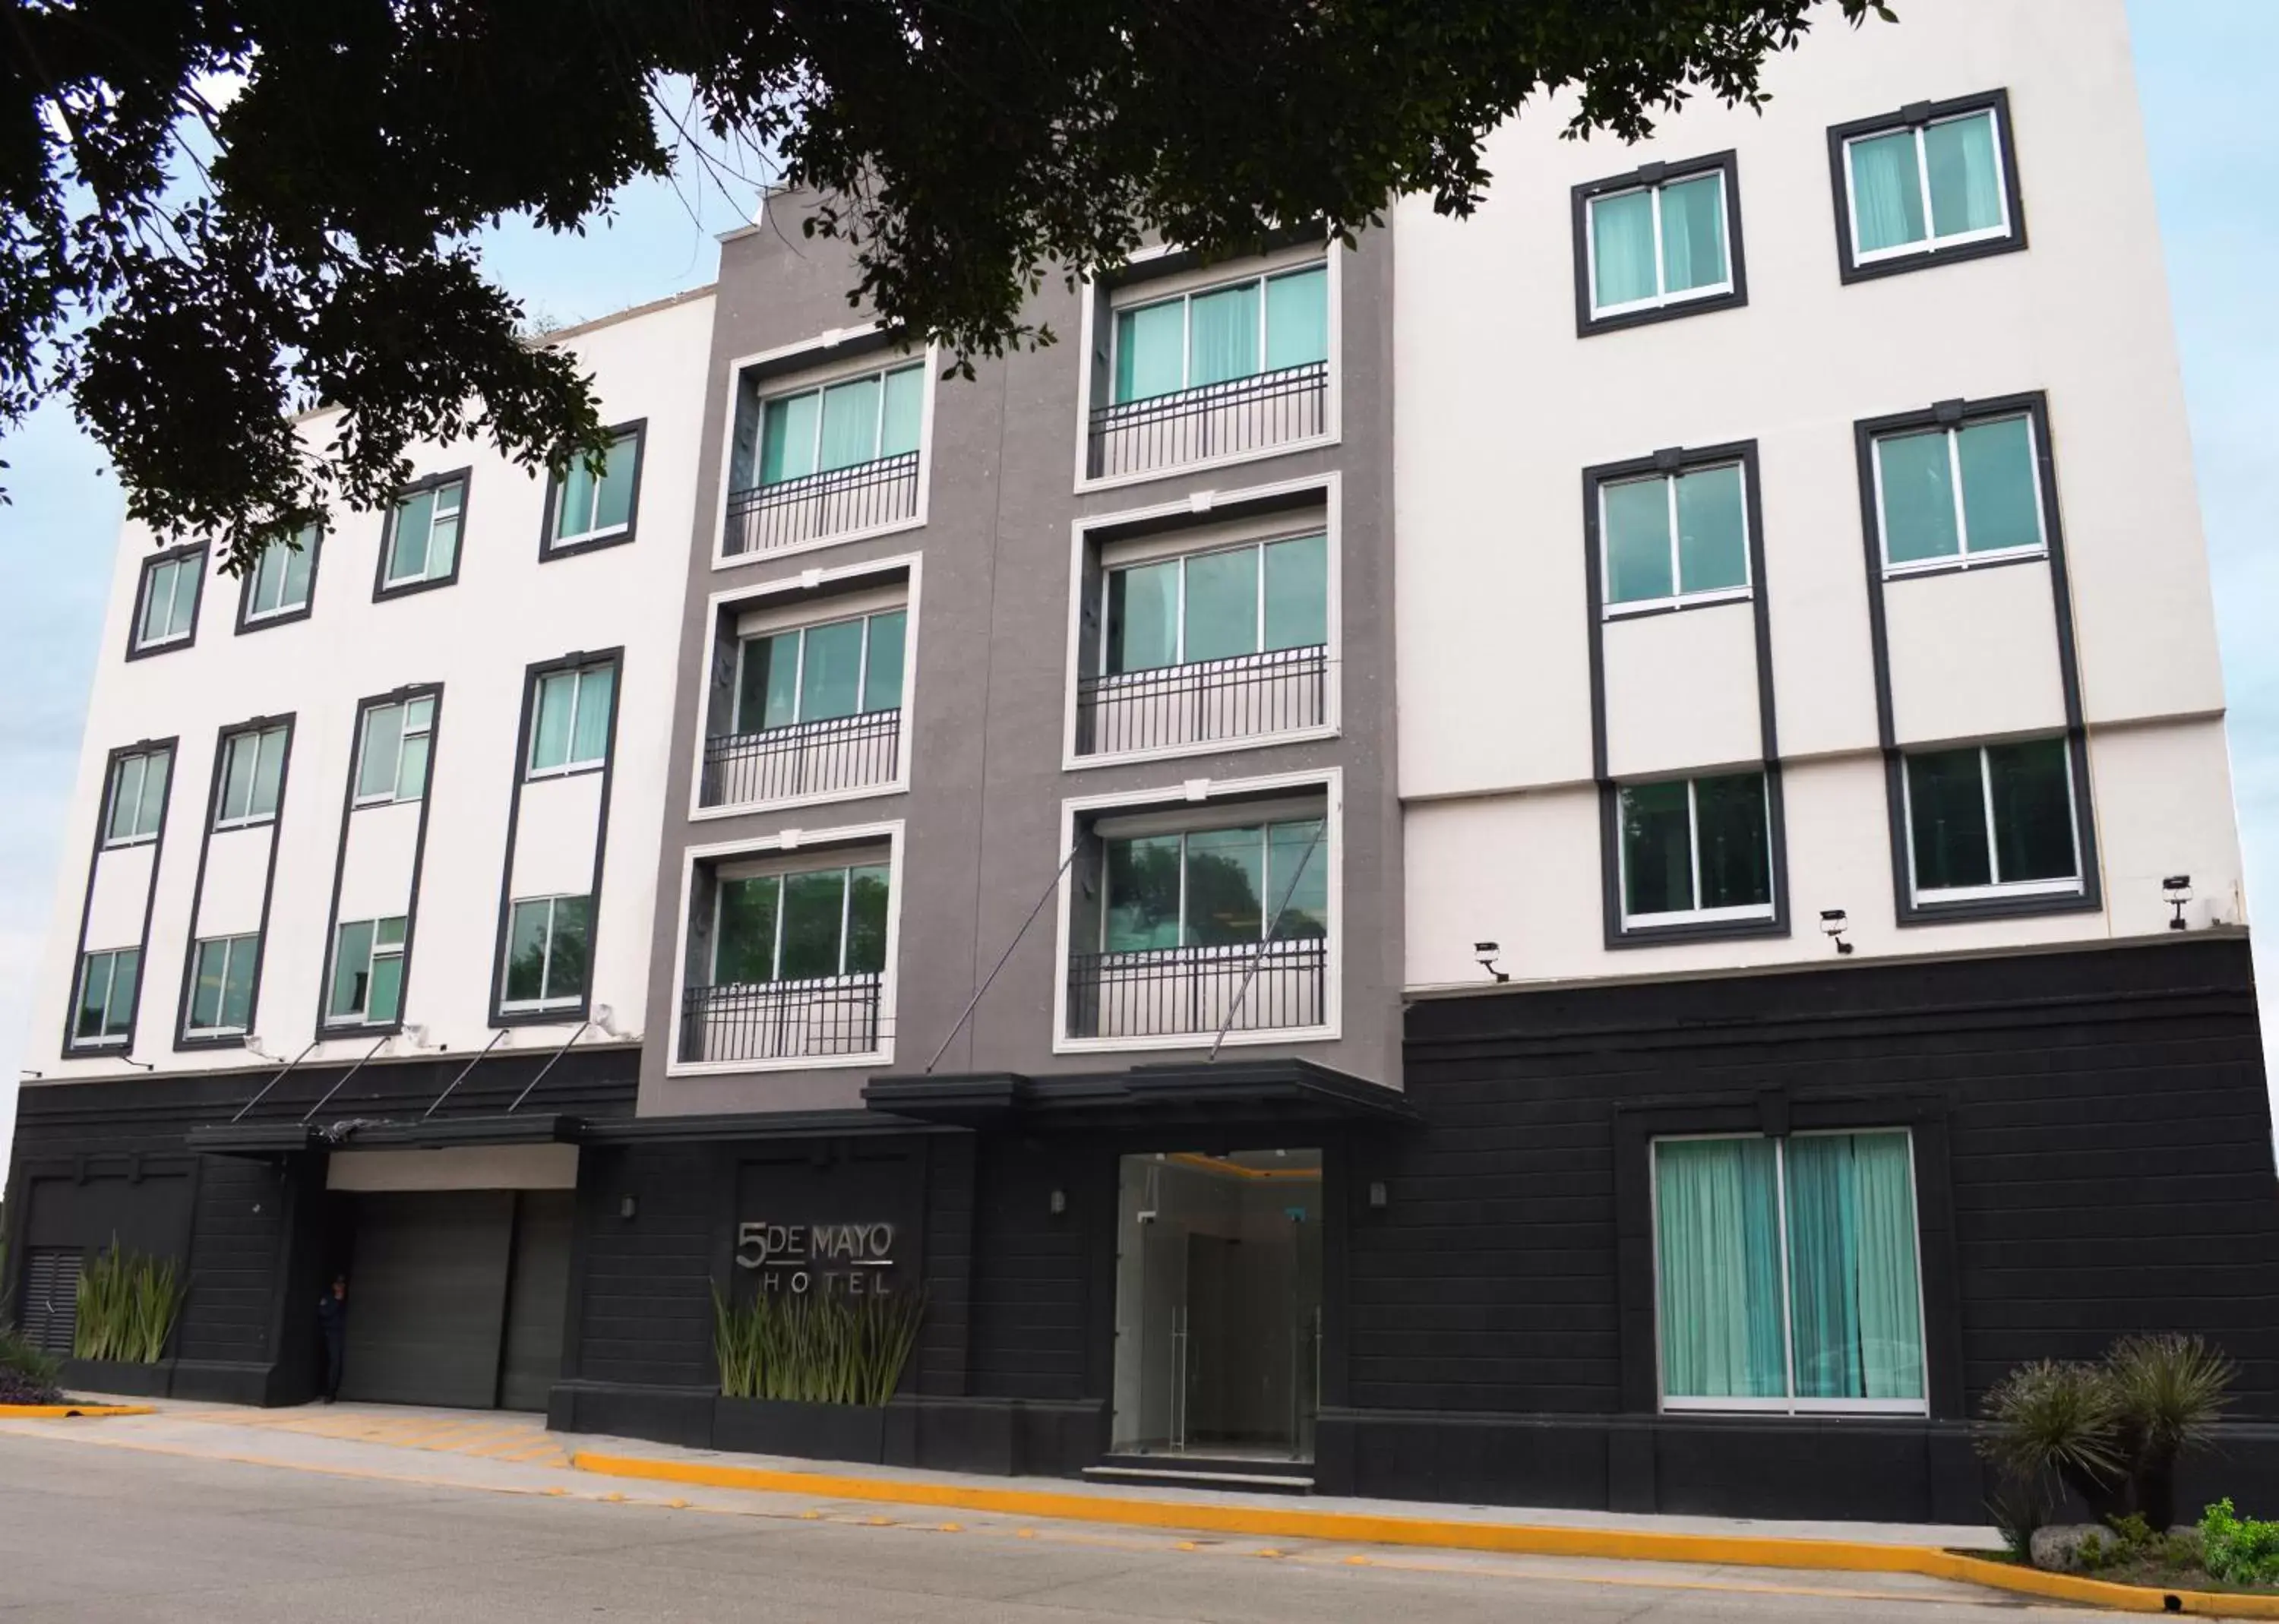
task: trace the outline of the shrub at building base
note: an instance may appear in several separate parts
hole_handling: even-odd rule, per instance
[[[882,1406],[894,1396],[916,1342],[924,1311],[923,1298],[913,1294],[851,1296],[842,1292],[756,1293],[740,1306],[715,1288],[715,1348],[724,1397]]]
[[[63,1398],[55,1384],[60,1363],[36,1347],[12,1328],[0,1325],[0,1406],[46,1406],[59,1403]]]
[[[141,1256],[122,1248],[114,1243],[80,1274],[73,1354],[80,1360],[153,1365],[162,1358],[187,1291],[173,1260]]]

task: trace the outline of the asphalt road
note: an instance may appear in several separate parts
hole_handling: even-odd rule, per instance
[[[1205,1620],[1218,1624],[1508,1624],[1732,1620],[1923,1624],[2089,1616],[1901,1576],[1788,1574],[1301,1545],[1273,1551],[1258,1540],[1192,1540],[1140,1530],[807,1513],[768,1515],[359,1477],[12,1434],[0,1436],[0,1620],[230,1620],[232,1624],[324,1624],[327,1620],[728,1620],[805,1624],[1108,1624],[1113,1620]]]

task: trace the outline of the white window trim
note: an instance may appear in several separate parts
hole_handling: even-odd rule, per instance
[[[633,528],[634,517],[630,508],[628,519],[610,525],[561,534],[560,525],[568,492],[567,479],[556,479],[548,523],[547,551],[550,552],[625,533]],[[613,456],[621,446],[631,448],[636,464],[640,459],[646,426],[628,429],[612,435],[609,453]],[[602,482],[596,481],[593,487],[597,504]]]
[[[780,810],[876,799],[908,793],[917,678],[923,555],[912,553],[829,569],[809,569],[800,573],[712,594],[707,602],[708,637],[704,670],[715,671],[724,655],[721,628],[731,609],[749,605],[728,627],[725,636],[740,644],[746,624],[756,618],[784,616],[785,624],[802,624],[802,614],[817,611],[818,605],[764,607],[767,600],[782,594],[811,592],[827,584],[882,577],[880,590],[901,590],[905,620],[903,689],[894,777],[877,784],[758,801],[730,802],[710,808],[702,805],[704,736],[700,730],[691,753],[687,816],[692,823],[746,816],[756,810]],[[857,589],[848,595],[850,601],[867,601],[872,594]],[[836,603],[825,603],[821,610],[835,616]]]
[[[1623,781],[1616,788],[1617,900],[1623,931],[1650,931],[1676,925],[1769,921],[1776,915],[1773,903],[1705,908],[1634,915],[1628,911],[1627,846],[1621,835],[1621,797],[1627,790],[1660,782],[1683,782],[1687,792],[1692,894],[1698,900],[1701,894],[1701,881],[1697,783],[1703,777],[1746,777],[1746,772],[1724,773],[1711,771],[1690,775],[1679,779],[1642,779]],[[1765,783],[1768,882],[1769,886],[1772,872],[1771,829],[1769,783]]]
[[[1193,781],[1154,789],[1073,797],[1062,801],[1059,858],[1064,859],[1075,844],[1079,823],[1087,815],[1121,808],[1136,814],[1185,806],[1196,808],[1196,827],[1213,816],[1207,804],[1216,799],[1287,790],[1319,793],[1325,834],[1316,860],[1328,859],[1324,1023],[1312,1027],[1227,1031],[1223,1046],[1333,1042],[1342,1037],[1343,769],[1331,767],[1315,770],[1237,779]],[[1210,1049],[1219,1039],[1216,1032],[1144,1038],[1073,1038],[1068,1036],[1068,972],[1073,937],[1074,863],[1069,863],[1059,877],[1051,1052],[1064,1054]],[[1221,808],[1218,813],[1233,813],[1238,823],[1254,808]]]
[[[224,952],[222,1002],[226,1003],[230,975],[242,946],[256,966],[259,960],[260,931],[237,933],[230,936],[200,938],[193,943],[191,956],[192,982],[189,1008],[195,1010],[198,960],[205,947],[219,943]],[[222,1024],[198,1026],[185,1014],[184,1035],[188,1039],[241,1036],[248,1030],[247,1026]]]
[[[1939,251],[1975,242],[2007,239],[2015,234],[2010,214],[2002,114],[1998,107],[1986,106],[1931,119],[1922,125],[1888,126],[1848,136],[1844,142],[1844,166],[1847,224],[1853,265],[1859,266]],[[1986,118],[1992,126],[1995,194],[2000,218],[1999,225],[1940,237],[1934,222],[1925,134],[1930,126],[1956,123],[1976,118]],[[1925,236],[1917,241],[1866,251],[1861,250],[1853,148],[1863,142],[1884,139],[1905,129],[1913,134]]]
[[[325,1011],[321,1024],[326,1028],[352,1030],[400,1023],[403,1018],[403,1000],[409,989],[399,982],[398,1009],[388,1022],[375,1023],[370,1019],[370,994],[378,961],[384,958],[405,959],[411,935],[409,912],[403,915],[379,915],[369,918],[336,921],[333,941],[324,970],[324,980],[320,992],[320,1007]],[[373,926],[372,944],[365,960],[364,1005],[355,1012],[334,1014],[329,1007],[333,987],[341,968],[340,946],[341,931],[358,923]],[[403,941],[385,945],[379,942],[378,925],[388,919],[403,919],[405,924]]]
[[[587,998],[587,992],[527,1000],[511,1000],[503,996],[512,958],[512,923],[516,908],[541,902],[548,906],[544,956],[541,969],[541,985],[542,989],[549,978],[556,937],[556,905],[563,900],[592,901],[592,892],[579,893],[558,893],[510,899],[507,937],[503,947],[500,984],[503,997],[498,1007],[501,1013],[519,1013],[576,1007]],[[590,984],[593,946],[591,937],[594,920],[589,908],[588,923],[588,977]]]
[[[1261,258],[1261,275],[1293,269],[1316,257],[1325,264],[1328,346],[1324,431],[1318,435],[1199,460],[1097,479],[1088,477],[1091,411],[1095,402],[1093,357],[1113,348],[1113,310],[1159,302],[1177,291],[1193,291],[1246,279],[1228,276],[1224,266],[1185,276],[1131,285],[1102,301],[1094,282],[1083,284],[1078,351],[1083,370],[1075,417],[1073,489],[1078,493],[1117,489],[1277,457],[1339,443],[1342,425],[1342,280],[1345,256],[1333,242],[1324,249],[1310,244]],[[1161,245],[1132,254],[1127,264],[1139,267],[1178,251],[1170,245]],[[1104,315],[1110,324],[1109,345],[1101,348],[1097,329]],[[1109,354],[1104,392],[1112,393],[1113,356]]]
[[[928,520],[937,395],[940,368],[939,345],[928,344],[922,356],[929,386],[923,390],[916,505],[911,516],[759,552],[730,554],[725,549],[727,511],[732,493],[728,471],[733,468],[737,414],[735,408],[741,376],[747,369],[800,356],[813,356],[813,368],[784,374],[774,389],[756,397],[764,413],[765,401],[864,375],[868,371],[888,370],[868,354],[858,362],[833,363],[831,353],[841,344],[878,333],[879,324],[871,322],[844,329],[833,329],[787,345],[733,358],[727,364],[730,407],[721,431],[719,470],[710,542],[711,567],[716,571],[767,564],[821,549],[922,528]],[[758,457],[764,418],[755,429],[754,456]]]
[[[1585,269],[1592,322],[1732,294],[1734,290],[1730,200],[1726,180],[1728,172],[1722,163],[1714,167],[1588,196],[1585,209]],[[1654,296],[1608,305],[1597,303],[1595,214],[1599,204],[1642,192],[1652,193],[1656,292]],[[1726,275],[1721,282],[1671,292],[1668,290],[1664,244],[1662,194],[1668,187],[1712,177],[1717,181],[1718,217]]]
[[[163,828],[165,795],[161,793],[158,823],[149,832],[114,836],[112,832],[124,765],[131,760],[143,762],[142,777],[138,780],[135,798],[138,813],[148,789],[149,762],[154,759],[165,758],[171,780],[173,753],[170,750],[143,750],[113,758],[107,774],[101,816],[99,848],[106,851],[125,849],[156,843]]]
[[[1746,463],[1738,457],[1664,472],[1658,471],[1597,480],[1593,495],[1598,507],[1599,566],[1603,620],[1611,621],[1645,614],[1753,600],[1754,590],[1751,527],[1752,498]],[[1690,593],[1682,590],[1682,540],[1677,507],[1677,485],[1683,475],[1715,471],[1728,467],[1734,469],[1741,485],[1744,582],[1737,586],[1709,588]],[[1661,597],[1615,601],[1613,594],[1610,535],[1606,509],[1606,492],[1612,486],[1655,481],[1665,483],[1671,583],[1680,589]]]
[[[80,1011],[84,1007],[90,960],[104,955],[108,961],[104,1007],[107,1025],[116,979],[116,959],[120,954],[132,953],[138,954],[137,980],[134,999],[138,1004],[142,992],[140,947],[129,946],[111,948],[82,948],[73,980],[73,998],[69,1015],[70,1047],[74,1050],[122,1049],[129,1046],[136,1012],[131,1005],[127,1011],[127,1030],[117,1033],[99,1032],[93,1036],[81,1037],[77,1030]]]
[[[395,770],[389,792],[354,795],[353,805],[356,808],[399,804],[415,804],[425,800],[432,786],[434,772],[433,689],[403,698],[365,707],[360,709],[351,784],[360,784],[371,716],[386,709],[405,709],[423,699],[432,701],[426,723],[416,729],[406,724],[398,733]],[[428,758],[420,793],[412,797],[401,794],[403,742],[418,735],[429,739]]]
[[[279,779],[280,805],[263,813],[249,812],[235,817],[226,816],[220,808],[228,789],[230,756],[233,747],[242,740],[251,740],[254,756],[249,786],[257,788],[264,741],[273,734],[278,737],[280,754],[286,751],[288,729],[282,724],[272,727],[243,730],[228,735],[223,744],[220,791],[217,798],[213,830],[217,832],[261,826],[275,822],[281,808],[283,774],[281,764]]]
[[[1343,648],[1343,577],[1342,473],[1333,471],[1322,475],[1228,491],[1200,491],[1177,502],[1073,521],[1070,529],[1070,607],[1063,701],[1063,770],[1068,771],[1224,755],[1232,750],[1338,738],[1342,732]],[[1110,543],[1118,564],[1140,561],[1144,557],[1177,555],[1320,533],[1324,537],[1327,557],[1326,660],[1324,720],[1320,725],[1133,751],[1081,754],[1077,749],[1086,566],[1093,532],[1150,519],[1207,514],[1219,507],[1237,509],[1259,501],[1303,492],[1319,492],[1323,505],[1320,523],[1293,527],[1278,516],[1248,520],[1239,517],[1197,535],[1194,546],[1178,546],[1174,536],[1124,553],[1122,544]],[[1105,577],[1108,566],[1103,557],[1101,640],[1101,657],[1106,657]]]
[[[2084,892],[2075,763],[2068,739],[2056,735],[2066,764],[2068,827],[2076,873],[2068,878],[2003,882],[1999,877],[1999,860],[1986,741],[1963,746],[1908,747],[1902,752],[1900,776],[1907,842],[1909,895],[1917,907],[2027,897],[2082,895]],[[1916,881],[1911,775],[1907,767],[1914,755],[1942,754],[1956,748],[1971,748],[1978,757],[1982,808],[1985,822],[1990,871],[1996,877],[1990,885],[1925,889]],[[1991,743],[2030,742],[2053,737],[2038,734],[2031,738]]]
[[[665,1074],[667,1078],[889,1067],[894,1059],[901,923],[903,898],[903,823],[900,819],[812,831],[785,830],[767,837],[687,847],[681,856],[681,886],[674,938],[675,962],[671,1009],[686,1008],[689,932],[698,870],[706,863],[733,865],[736,858],[764,860],[804,852],[813,847],[886,846],[889,890],[885,969],[879,997],[881,1035],[877,1048],[862,1053],[794,1057],[778,1060],[689,1062],[679,1060],[677,1037],[667,1043]]]
[[[602,755],[593,757],[567,756],[564,762],[544,768],[533,765],[529,758],[536,751],[545,684],[549,678],[568,674],[573,678],[569,736],[573,748],[588,675],[602,671],[610,672],[612,687],[610,704],[617,703],[617,686],[621,679],[618,660],[613,659],[541,671],[531,685],[531,732],[523,766],[526,783],[569,777],[606,769],[610,762],[610,741],[605,739]],[[433,752],[431,741],[429,771],[433,775]],[[428,731],[432,737],[432,714]]]
[[[1928,1415],[1931,1354],[1923,1294],[1924,1250],[1912,1129],[1897,1125],[1794,1131],[1785,1138],[1901,1133],[1907,1142],[1911,1222],[1915,1239],[1918,1333],[1922,1350],[1924,1396],[1919,1399],[1795,1398],[1794,1340],[1790,1276],[1785,1139],[1776,1139],[1776,1210],[1779,1217],[1780,1263],[1784,1367],[1790,1396],[1784,1398],[1699,1397],[1671,1397],[1663,1390],[1665,1377],[1662,1341],[1659,1208],[1658,1146],[1667,1142],[1762,1138],[1761,1134],[1715,1132],[1655,1136],[1649,1140],[1648,1184],[1654,1275],[1654,1367],[1658,1409],[1664,1413],[1742,1413],[1788,1414]]]
[[[2019,411],[1965,419],[1956,424],[1895,430],[1872,435],[1870,441],[1876,532],[1884,577],[1886,580],[1920,574],[1939,573],[2047,557],[2049,528],[2041,475],[2042,449],[2033,412]],[[2038,541],[2024,546],[1973,549],[1969,544],[1959,447],[1961,430],[2014,419],[2025,423],[2029,443],[2030,480],[2034,495]],[[1942,433],[1945,441],[1958,544],[1957,553],[1901,562],[1891,559],[1884,484],[1883,449],[1886,441],[1932,433]]]
[[[382,596],[426,583],[449,578],[456,571],[467,540],[464,518],[468,475],[462,474],[399,494],[390,502],[386,525],[386,556],[382,565],[380,592]],[[401,517],[407,502],[431,493],[439,500],[430,507],[428,535],[423,551],[423,569],[419,574],[397,577],[391,572],[401,535]],[[434,569],[433,538],[436,519],[446,517],[458,518],[451,568],[439,571]],[[457,493],[454,505],[446,511],[439,498],[447,489]]]
[[[180,572],[186,569],[202,576],[203,550],[191,554],[147,560],[142,563],[134,614],[133,647],[138,652],[173,647],[192,640],[204,586],[202,578],[198,581],[193,595],[188,623],[161,636],[146,636],[156,578],[161,571],[173,571],[167,596],[170,609],[179,591]]]
[[[289,567],[291,558],[287,542],[279,540],[265,547],[255,567],[255,576],[248,589],[243,623],[249,626],[297,613],[309,608],[310,595],[288,602],[284,597],[281,579],[279,602],[269,609],[261,609],[254,606],[258,594],[260,572],[272,553],[284,556],[279,566],[280,571]],[[320,538],[312,526],[305,534],[302,555],[310,560],[311,572],[303,586],[312,595],[315,549]]]

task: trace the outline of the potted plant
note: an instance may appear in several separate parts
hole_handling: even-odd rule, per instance
[[[713,1443],[717,1449],[881,1464],[886,1456],[886,1410],[916,1343],[924,1301],[915,1294],[852,1296],[837,1291],[799,1294],[756,1292],[740,1306],[715,1287],[715,1348],[723,1394],[715,1409]]]
[[[112,1245],[82,1271],[78,1283],[73,1355],[63,1372],[69,1383],[101,1392],[163,1398],[171,1387],[172,1363],[165,1355],[188,1291],[174,1260],[134,1253],[120,1246],[114,1237]]]

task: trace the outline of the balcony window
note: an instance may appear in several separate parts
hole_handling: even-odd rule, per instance
[[[1915,899],[1922,905],[2079,893],[2083,887],[2071,764],[2066,739],[2051,738],[2006,744],[1913,753],[1905,757],[1904,786]]]
[[[1325,1021],[1330,857],[1324,819],[1310,817],[1106,838],[1100,844],[1101,889],[1097,938],[1070,956],[1070,1037],[1124,1038],[1314,1027]]]
[[[896,609],[744,638],[738,644],[733,732],[707,739],[702,805],[749,804],[892,783],[898,770],[908,627],[906,609]]]
[[[89,952],[82,955],[72,1035],[73,1046],[114,1046],[125,1045],[132,1030],[140,967],[139,947]]]
[[[1608,615],[1746,597],[1750,586],[1746,504],[1741,465],[1737,463],[1635,479],[1610,480],[1598,486],[1604,602]]]
[[[589,549],[631,535],[643,435],[640,426],[616,433],[604,453],[599,474],[583,459],[573,460],[566,469],[550,479],[545,551],[549,555]]]
[[[1907,126],[1853,135],[1843,142],[1851,244],[1854,264],[1917,256],[1974,242],[2001,241],[2013,234],[1999,108],[1984,106]]]
[[[511,906],[501,1008],[505,1012],[576,1007],[586,997],[588,984],[592,912],[590,895],[518,899]]]
[[[405,961],[406,917],[393,917],[341,923],[336,931],[331,989],[326,1004],[326,1021],[328,1025],[392,1025],[400,1016]]]
[[[891,899],[889,866],[882,861],[776,872],[718,875],[714,883],[708,984],[691,986],[685,996],[680,1059],[685,1061],[758,1061],[875,1053],[885,1039],[883,995]]]
[[[1330,318],[1327,265],[1321,262],[1118,308],[1112,312],[1107,401],[1093,410],[1088,475],[1096,479],[1261,450],[1326,433]]]
[[[306,614],[311,604],[317,554],[321,536],[318,526],[307,525],[291,540],[278,540],[265,545],[245,586],[241,624],[245,626],[295,618]]]
[[[358,806],[418,801],[424,795],[431,750],[434,705],[433,694],[369,707],[364,713],[355,800]]]
[[[225,740],[222,783],[214,823],[218,831],[270,821],[277,816],[290,730],[281,724],[230,734]]]
[[[610,662],[587,666],[547,671],[535,683],[527,778],[534,778],[564,774],[607,763],[617,665]]]
[[[132,652],[140,654],[188,644],[193,637],[205,557],[202,549],[154,558],[143,565]]]
[[[171,764],[171,752],[164,749],[119,755],[111,762],[102,846],[114,847],[155,841],[161,825]]]
[[[730,555],[782,548],[849,532],[866,532],[909,518],[916,514],[926,384],[925,363],[905,364],[814,387],[742,403],[739,418],[748,426],[756,410],[756,454],[740,452],[740,486],[730,494],[724,549]],[[748,448],[748,427],[739,438]]]
[[[1728,170],[1723,164],[1701,172],[1596,192],[1585,197],[1589,322],[1651,312],[1732,294],[1737,287],[1730,246]]]
[[[465,490],[464,478],[452,477],[411,487],[400,496],[389,511],[378,596],[446,584],[456,579]]]
[[[242,1035],[249,1029],[260,942],[258,933],[198,941],[194,948],[194,977],[186,1035],[194,1038]]]
[[[2032,555],[2047,551],[2035,432],[2030,415],[2016,413],[1941,427],[1880,435],[1872,441],[1876,497],[1887,572],[1962,566],[1987,558]]]
[[[1623,927],[1627,930],[1771,918],[1772,915],[1771,863],[1765,776],[1757,772],[1622,785],[1617,793]]]

